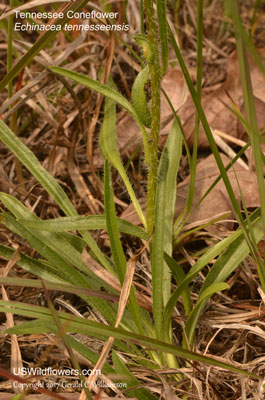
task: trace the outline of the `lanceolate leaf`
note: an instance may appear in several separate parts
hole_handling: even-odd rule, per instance
[[[104,114],[104,118],[100,134],[100,138],[99,142],[102,154],[113,166],[117,169],[121,176],[127,189],[136,211],[140,218],[144,226],[146,227],[145,217],[140,206],[121,161],[116,141],[116,105],[114,101],[110,98],[106,98],[105,103]]]
[[[165,73],[167,69],[168,63],[168,55],[169,51],[168,42],[167,19],[167,8],[166,10],[167,2],[164,0],[156,0],[159,28],[160,41],[161,45],[162,67],[163,65],[162,72],[163,73]]]
[[[148,107],[147,102],[145,90],[145,86],[148,80],[149,72],[149,67],[147,66],[142,70],[140,71],[135,80],[132,89],[132,101],[135,109],[138,115],[145,126],[149,128],[151,127],[151,116],[150,111]]]
[[[66,194],[61,187],[53,177],[44,169],[35,156],[28,147],[24,145],[21,141],[7,126],[1,119],[0,122],[0,139],[15,155],[26,167],[44,188],[54,199],[60,207],[67,215],[71,216],[77,215],[76,211]]]
[[[110,176],[110,171],[108,162],[106,159],[105,163],[104,174],[104,205],[106,213],[106,222],[112,255],[121,285],[123,282],[126,270],[126,260],[120,240],[118,226],[116,218],[115,209],[114,198],[111,179]]]
[[[52,283],[46,280],[45,284],[46,290],[62,291],[68,293],[83,294],[88,296],[102,298],[111,301],[119,301],[119,296],[107,293],[103,291],[99,291],[79,286],[80,287],[63,283]],[[5,285],[27,287],[39,288],[43,288],[41,280],[32,279],[4,277],[0,277],[0,284]]]
[[[220,367],[238,373],[257,378],[255,375],[228,364],[194,352],[187,350],[175,345],[171,345],[148,337],[136,334],[120,328],[116,328],[75,316],[62,312],[57,312],[61,323],[64,327],[65,332],[77,332],[96,337],[99,335],[107,337],[111,336],[117,339],[133,343],[165,353],[169,353],[182,358]],[[0,301],[0,312],[7,312],[20,315],[24,315],[35,318],[39,318],[42,323],[39,328],[38,333],[50,332],[53,322],[53,318],[49,309],[32,305],[7,301]],[[11,334],[22,334],[32,333],[32,326],[26,329],[27,323],[25,323],[25,328],[23,328],[23,324],[7,330],[4,332]]]
[[[64,217],[48,220],[44,220],[36,219],[38,220],[19,219],[20,222],[25,226],[33,228],[37,230],[46,230],[52,232],[60,232],[71,231],[80,230],[78,231],[87,230],[106,230],[106,219],[105,215],[91,215],[85,217],[81,216],[71,217]],[[142,229],[123,219],[117,218],[117,220],[119,231],[125,233],[129,235],[136,236],[142,239],[147,240],[149,239],[149,235]]]
[[[16,264],[25,270],[39,277],[44,280],[48,280],[50,282],[65,282],[64,278],[60,278],[56,272],[55,268],[50,265],[46,260],[36,260],[30,257],[20,253],[20,260]],[[14,254],[15,250],[10,248],[6,246],[0,245],[0,256],[8,260],[10,260]]]
[[[165,218],[165,211],[167,194],[166,193],[166,178],[168,170],[168,166],[169,162],[168,157],[168,149],[165,148],[162,154],[159,166],[156,198],[155,219],[155,230],[153,239],[151,244],[152,248],[151,255],[152,279],[153,299],[153,310],[156,333],[156,337],[160,339],[162,332],[163,297],[163,280],[164,272],[163,268],[164,262],[164,240]]]
[[[106,214],[106,221],[112,255],[117,271],[120,282],[122,287],[120,303],[124,289],[128,283],[128,277],[126,283],[126,274],[131,270],[129,269],[132,265],[129,260],[128,265],[126,260],[120,240],[119,235],[118,225],[115,212],[115,207],[114,198],[111,180],[110,175],[110,171],[107,159],[105,162],[104,177],[104,203]],[[131,285],[129,291],[127,294],[129,298],[129,308],[133,316],[134,320],[139,332],[142,333],[144,332],[143,327],[143,322],[142,320],[139,306],[137,302],[133,285]],[[132,284],[133,275],[131,277],[131,282]],[[128,300],[124,300],[125,305]]]
[[[171,255],[172,251],[173,231],[173,223],[175,212],[176,198],[177,186],[176,182],[180,159],[182,152],[182,137],[180,128],[176,120],[174,120],[173,124],[168,137],[165,147],[163,151],[167,151],[168,155],[168,168],[166,176],[165,188],[166,198],[165,217],[164,246],[164,250],[167,254]],[[164,278],[163,296],[164,304],[168,301],[170,295],[171,285],[171,275],[169,271],[168,267],[166,263],[164,263],[164,271],[163,280]]]

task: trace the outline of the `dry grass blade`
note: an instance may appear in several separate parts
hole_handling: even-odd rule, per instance
[[[136,254],[138,255],[132,257],[128,262],[126,272],[118,306],[116,321],[114,327],[118,327],[120,323],[126,307],[130,293],[131,288],[137,260],[140,254]],[[113,337],[109,337],[103,348],[102,352],[93,370],[101,370],[107,358],[112,346],[114,339]],[[88,379],[88,384],[89,390],[92,390],[96,377],[97,376],[91,373]],[[79,400],[85,400],[85,392],[83,391],[81,395]]]
[[[86,249],[85,247],[82,253],[82,260],[83,262],[89,269],[92,272],[101,279],[103,280],[110,286],[117,291],[120,292],[121,289],[119,280],[111,273],[104,268],[93,259],[89,254]]]
[[[245,330],[251,332],[256,335],[264,339],[265,339],[265,331],[260,328],[256,326],[251,326],[247,324],[240,324],[234,323],[236,324],[232,324],[224,325],[226,324],[220,325],[222,324],[214,325],[213,324],[213,328],[223,329],[227,329],[231,330],[234,329]]]
[[[85,248],[82,253],[82,260],[83,262],[89,269],[92,272],[110,286],[118,292],[121,293],[121,288],[120,283],[118,278],[117,278],[111,273],[104,268],[93,259],[92,258],[89,254]],[[137,303],[138,302],[140,306],[150,311],[152,308],[152,298],[141,293],[136,292]],[[140,285],[142,290],[143,289],[142,285]]]
[[[265,294],[260,286],[258,289],[257,289],[262,300],[263,304],[265,304]]]
[[[11,373],[18,374],[18,372],[22,370],[23,365],[22,358],[19,345],[18,340],[16,335],[11,335]],[[5,277],[9,274],[10,271],[20,259],[19,250],[17,249],[13,255],[2,272],[2,276]],[[7,318],[6,328],[11,328],[15,326],[14,321],[12,313],[6,313],[6,320]],[[8,301],[8,295],[3,285],[1,289],[2,295],[3,300]],[[14,384],[13,389],[17,392],[21,392],[21,389]]]
[[[216,133],[214,129],[212,132],[216,143],[221,150],[231,159],[233,159],[236,155],[235,151],[233,151],[231,147],[217,134]],[[248,171],[249,169],[248,165],[240,158],[236,161],[236,162],[241,165],[244,169]]]

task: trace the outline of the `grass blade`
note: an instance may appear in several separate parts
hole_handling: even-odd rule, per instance
[[[249,249],[257,266],[260,264],[260,260],[253,247],[253,245],[249,237],[241,212],[239,205],[237,201],[232,187],[225,168],[224,166],[210,127],[200,101],[198,94],[195,89],[190,75],[182,56],[180,50],[171,31],[171,39],[172,45],[178,60],[186,82],[190,92],[198,114],[208,140],[210,146],[213,153],[229,197],[231,201],[234,211],[236,217],[238,222],[242,229],[247,243],[248,243]]]
[[[68,293],[82,294],[87,295],[93,297],[102,298],[111,301],[118,301],[119,297],[116,295],[109,294],[105,292],[77,286],[67,284],[63,283],[52,283],[48,281],[43,280],[45,284],[45,287],[49,290],[60,291]],[[42,282],[39,280],[33,279],[4,277],[0,277],[0,285],[11,285],[24,287],[42,288]]]
[[[231,13],[234,25],[235,34],[238,56],[241,80],[243,91],[244,103],[247,117],[247,121],[251,128],[250,131],[250,137],[254,160],[258,185],[261,208],[261,212],[263,224],[264,236],[265,234],[265,189],[262,158],[262,152],[258,126],[254,97],[248,60],[245,47],[245,43],[240,33],[242,30],[242,23],[240,19],[238,2],[236,0],[232,0],[230,5],[231,9]],[[263,267],[257,263],[257,269],[259,277],[263,290],[265,290],[265,272]]]
[[[65,213],[69,215],[76,215],[75,209],[65,193],[56,180],[52,178],[50,174],[42,167],[38,160],[35,156],[7,126],[1,119],[0,121],[0,139],[14,154],[26,167],[44,188],[54,199],[56,202]]]
[[[191,348],[191,344],[189,341],[190,338],[194,339],[193,338],[190,334],[190,333],[195,331],[197,325],[198,319],[198,315],[202,314],[201,313],[202,308],[210,298],[212,295],[220,291],[225,290],[229,288],[228,284],[224,282],[217,282],[219,283],[214,283],[208,287],[203,291],[202,295],[197,301],[190,314],[186,324],[185,327],[186,335],[183,336],[183,346],[187,348]],[[186,338],[187,336],[188,343],[186,342]]]
[[[120,301],[121,307],[126,307],[122,302],[122,296],[125,290],[125,285],[127,285],[126,278],[127,274],[130,270],[130,267],[135,269],[136,260],[130,260],[127,265],[126,260],[120,240],[119,235],[118,225],[115,212],[115,207],[114,198],[111,180],[110,175],[110,171],[107,159],[105,162],[104,177],[104,204],[106,212],[106,221],[111,250],[114,262],[122,288]],[[143,327],[143,323],[139,307],[137,303],[133,286],[131,287],[133,276],[130,276],[130,282],[131,282],[128,296],[130,297],[129,306],[134,319],[134,321],[140,333],[144,333]],[[126,301],[127,304],[127,298]]]
[[[44,261],[40,260],[36,260],[30,257],[20,253],[20,259],[17,263],[18,266],[27,271],[35,275],[44,280],[51,282],[65,282],[65,280],[59,277],[55,270],[51,265]],[[10,260],[13,255],[15,250],[5,246],[0,245],[0,256],[5,259]]]

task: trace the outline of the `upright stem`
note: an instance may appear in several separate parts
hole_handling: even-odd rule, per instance
[[[147,200],[147,209],[146,214],[147,226],[147,230],[151,235],[154,225],[155,201],[157,180],[158,160],[158,143],[160,127],[160,67],[157,40],[156,23],[155,25],[154,13],[153,0],[144,0],[145,10],[146,15],[147,37],[152,49],[153,55],[151,59],[148,63],[150,72],[151,90],[151,115],[152,119],[151,126],[150,143],[152,151],[151,162],[148,177]]]

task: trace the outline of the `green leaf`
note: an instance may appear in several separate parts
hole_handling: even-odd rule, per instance
[[[17,263],[18,266],[25,270],[39,277],[44,280],[47,280],[51,282],[65,282],[65,280],[59,277],[56,269],[49,264],[43,260],[36,260],[30,257],[20,253],[20,259]],[[14,254],[15,250],[5,246],[0,245],[0,256],[8,260],[10,260]]]
[[[35,232],[31,228],[31,234],[36,236],[43,246],[46,246],[51,249],[63,259],[67,262],[73,264],[80,270],[87,274],[89,272],[87,268],[82,261],[81,253],[74,248],[61,234],[52,232],[44,231],[39,231]],[[0,199],[3,203],[12,213],[18,220],[22,217],[22,219],[38,221],[38,218],[30,211],[18,200],[12,196],[5,193],[0,193]],[[28,237],[32,236],[29,233]]]
[[[37,230],[46,230],[52,232],[77,231],[88,230],[106,230],[107,228],[105,215],[89,215],[91,216],[62,217],[54,219],[48,220],[37,220],[19,219],[19,222],[25,226],[33,228]],[[129,235],[138,237],[145,240],[149,240],[149,235],[142,229],[123,219],[117,218],[117,220],[119,231],[125,233]]]
[[[126,260],[120,240],[119,235],[118,225],[115,212],[115,205],[109,166],[107,160],[105,161],[104,178],[104,204],[106,215],[106,221],[111,250],[115,266],[116,266],[118,275],[122,287],[126,272],[127,265]],[[143,322],[141,316],[140,309],[136,299],[133,284],[130,291],[129,304],[129,309],[130,309],[134,319],[134,321],[140,333],[144,333],[143,326]],[[142,318],[144,315],[142,312]]]
[[[72,348],[72,349],[76,351],[92,363],[92,365],[96,365],[97,362],[99,358],[99,355],[92,350],[91,350],[87,344],[84,344],[71,335],[68,335],[68,341]],[[102,369],[102,373],[105,374],[113,374],[116,372],[108,362],[105,362],[105,363]]]
[[[127,342],[131,342],[145,347],[154,349],[160,352],[168,353],[189,360],[197,361],[229,370],[237,373],[246,375],[258,379],[256,375],[231,365],[194,352],[190,351],[179,346],[173,345],[151,338],[128,331],[120,328],[116,328],[96,322],[92,321],[62,312],[57,312],[61,323],[64,327],[65,332],[77,332],[96,337],[99,335],[106,337],[106,338],[111,336],[117,339],[123,340]],[[35,318],[39,318],[41,322],[48,322],[48,324],[38,331],[43,333],[51,331],[51,323],[53,322],[53,318],[49,309],[29,304],[0,300],[0,312],[8,312],[13,314],[22,315]],[[4,332],[10,334],[33,333],[29,328],[28,333],[23,327],[24,323],[20,325],[7,330]]]
[[[56,202],[65,213],[73,216],[77,214],[74,207],[61,187],[53,177],[44,169],[35,156],[7,126],[1,119],[0,122],[0,139],[15,155],[26,167],[48,193],[53,197]]]
[[[136,197],[121,160],[116,141],[116,105],[114,101],[110,98],[106,98],[105,101],[104,113],[104,117],[102,127],[100,133],[99,143],[101,151],[104,157],[118,170],[127,189],[130,197],[137,213],[143,224],[145,228],[146,226],[145,218],[142,211],[142,210]],[[114,85],[111,81],[110,80],[110,84]]]
[[[167,11],[166,6],[167,4],[165,0],[156,0],[157,10],[159,28],[159,32],[161,47],[162,64],[163,66],[162,71],[163,75],[166,72],[168,64],[168,58],[169,48],[168,44],[169,38],[168,40],[167,21]]]
[[[190,75],[181,53],[178,45],[171,30],[170,31],[170,35],[172,46],[174,50],[188,87],[193,101],[196,108],[197,113],[203,127],[208,140],[210,146],[215,158],[218,167],[228,194],[232,204],[237,220],[243,231],[250,250],[255,259],[255,253],[253,250],[253,246],[244,223],[244,220],[241,214],[241,210],[236,198],[228,176],[216,144],[210,127],[203,109],[201,103],[199,96],[195,89]]]
[[[13,396],[11,400],[22,400],[23,399],[22,394],[17,394]]]
[[[169,164],[168,153],[168,149],[165,148],[162,154],[159,166],[156,198],[155,219],[155,230],[151,246],[152,287],[153,297],[153,311],[156,333],[156,337],[160,338],[162,334],[162,325],[163,303],[163,282],[164,272],[163,268],[164,262],[164,241],[165,219],[165,212],[167,195],[166,190],[166,178]]]
[[[113,193],[112,184],[110,176],[110,171],[107,159],[105,162],[104,175],[104,206],[106,214],[106,222],[112,255],[121,285],[123,282],[126,270],[126,260],[120,240],[119,235],[118,223],[117,223],[115,211],[114,197]]]
[[[68,293],[74,293],[79,295],[81,294],[93,297],[101,298],[105,299],[109,301],[118,301],[119,297],[116,295],[109,294],[104,291],[100,291],[78,286],[71,285],[63,283],[52,283],[48,281],[44,281],[46,290],[60,291]],[[5,285],[26,287],[43,288],[42,282],[40,280],[32,279],[4,277],[0,277],[0,284]]]
[[[198,299],[189,316],[188,321],[185,326],[185,330],[187,335],[188,340],[191,336],[190,333],[195,331],[197,325],[198,319],[198,317],[201,313],[201,309],[202,311],[201,305],[203,308],[212,295],[223,290],[225,290],[229,288],[228,284],[224,282],[219,282],[211,285],[204,290],[200,298]],[[185,347],[189,347],[191,345],[189,341],[187,345],[186,339],[186,335],[183,338],[183,343]]]
[[[147,102],[145,90],[145,86],[148,80],[149,72],[149,67],[147,66],[142,70],[140,71],[135,80],[133,84],[131,96],[132,96],[132,102],[135,109],[139,117],[145,126],[149,128],[151,127],[151,114],[147,104]]]
[[[69,264],[55,251],[46,244],[41,241],[39,237],[39,233],[35,236],[33,232],[28,230],[21,225],[11,215],[4,213],[3,223],[11,230],[27,240],[34,249],[41,255],[48,260],[50,264],[48,267],[52,270],[54,275],[56,275],[63,280],[77,286],[89,287],[89,279],[79,271],[74,268]],[[85,295],[80,295],[87,303],[94,307],[104,315],[107,320],[114,322],[115,320],[116,312],[110,303],[104,300],[90,297]]]
[[[180,287],[184,281],[186,277],[186,276],[182,268],[177,262],[177,261],[170,256],[166,253],[164,253],[164,257],[166,262],[172,273],[173,273],[176,280],[178,286]],[[183,289],[182,294],[183,305],[184,305],[186,315],[188,315],[190,312],[192,308],[192,304],[189,290],[186,288],[187,289]]]
[[[164,232],[164,252],[170,255],[172,254],[173,228],[173,223],[174,219],[176,202],[177,182],[177,174],[179,166],[180,158],[182,154],[182,141],[181,130],[176,120],[174,120],[166,143],[163,151],[167,151],[168,157],[168,168],[166,176],[165,188],[164,188],[166,195],[166,203],[164,219],[165,223]],[[164,305],[168,300],[170,295],[171,285],[171,277],[170,272],[166,263],[164,263],[164,273],[163,277],[164,281],[163,286],[163,293]]]

